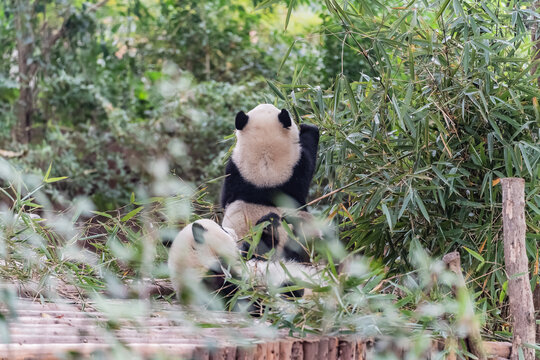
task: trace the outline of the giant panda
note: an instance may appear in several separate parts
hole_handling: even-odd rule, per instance
[[[190,304],[208,304],[213,300],[207,296],[219,291],[224,297],[234,292],[234,288],[227,285],[227,276],[235,272],[238,265],[239,255],[237,244],[237,237],[234,231],[223,227],[210,219],[201,219],[189,224],[180,231],[173,241],[169,250],[168,265],[171,282],[178,298],[182,302]]]
[[[295,285],[299,282],[318,282],[320,269],[314,266],[306,266],[296,262],[265,261],[254,259],[247,261],[241,261],[235,232],[231,229],[224,228],[212,220],[202,219],[190,224],[180,231],[174,240],[169,251],[168,266],[173,287],[179,300],[184,304],[208,306],[215,309],[222,309],[224,305],[222,300],[226,301],[234,296],[240,283],[256,288],[270,291]],[[284,294],[288,297],[301,297],[305,295],[304,289],[300,288]],[[251,307],[249,311],[255,311],[258,307]]]
[[[308,262],[310,257],[305,245],[293,242],[281,224],[283,220],[292,224],[292,229],[295,235],[311,231],[313,217],[305,211],[293,211],[297,207],[304,207],[315,168],[319,136],[319,132],[317,126],[302,124],[299,129],[285,109],[280,110],[271,104],[260,104],[246,114],[242,111],[238,112],[235,119],[236,144],[226,167],[226,175],[222,189],[221,202],[224,211],[223,226],[234,229],[239,238],[243,238],[250,233],[251,227],[265,221],[270,224],[265,231],[256,255],[272,249],[276,249],[275,256],[279,259]],[[312,237],[312,233],[302,238]]]

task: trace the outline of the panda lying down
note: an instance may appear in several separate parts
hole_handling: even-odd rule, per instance
[[[241,282],[254,288],[275,289],[288,287],[301,283],[316,283],[320,280],[319,269],[313,265],[307,265],[294,261],[264,260],[254,259],[243,261],[237,245],[238,240],[234,230],[223,227],[211,220],[201,219],[186,226],[177,236],[173,242],[169,254],[168,266],[170,271],[172,284],[180,300],[187,303],[208,304],[208,294],[217,293],[224,298],[229,298],[233,296],[238,288],[235,283]],[[296,290],[287,295],[298,297],[309,295],[307,290]]]

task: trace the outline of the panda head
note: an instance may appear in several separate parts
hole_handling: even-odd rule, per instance
[[[235,121],[237,142],[231,158],[238,168],[243,178],[258,187],[271,187],[278,186],[288,181],[291,177],[295,166],[300,159],[301,151],[298,126],[292,120],[288,111],[284,109],[280,110],[271,104],[260,104],[246,114],[242,110],[237,114]]]
[[[212,293],[219,290],[228,291],[232,290],[229,286],[225,287],[226,274],[223,269],[227,268],[228,272],[234,273],[239,256],[237,244],[238,239],[234,230],[223,227],[210,219],[200,219],[188,225],[181,230],[173,242],[169,251],[168,265],[171,282],[179,299],[188,303],[211,304],[214,299]]]

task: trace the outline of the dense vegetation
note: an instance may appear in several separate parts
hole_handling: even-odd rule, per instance
[[[534,288],[538,282],[538,241],[540,237],[540,121],[536,34],[539,15],[530,3],[514,1],[335,1],[286,1],[209,0],[201,1],[144,0],[97,2],[12,0],[0,3],[0,134],[2,193],[0,256],[19,265],[2,266],[1,274],[8,279],[65,279],[90,292],[127,284],[125,280],[164,276],[162,239],[171,239],[182,224],[199,216],[219,218],[218,193],[225,160],[232,144],[233,114],[265,101],[290,109],[298,122],[313,122],[322,130],[318,168],[313,187],[311,211],[331,221],[328,246],[320,249],[321,257],[338,261],[359,257],[353,279],[339,277],[331,260],[326,272],[331,284],[317,291],[332,298],[330,302],[299,302],[287,317],[272,315],[281,326],[312,331],[365,328],[370,331],[406,335],[412,322],[417,337],[427,329],[441,337],[463,336],[459,328],[471,315],[447,298],[448,282],[436,286],[433,278],[445,278],[439,263],[427,260],[458,249],[485,335],[497,339],[508,337],[507,280],[503,265],[499,178],[515,176],[526,180],[527,246]],[[83,243],[94,251],[87,257],[74,255]],[[28,251],[44,256],[46,262],[28,260]],[[47,219],[44,224],[27,215],[34,212]],[[427,309],[426,303],[442,307]],[[373,328],[360,325],[368,320]]]

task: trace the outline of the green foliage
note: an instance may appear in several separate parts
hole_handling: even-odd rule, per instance
[[[420,339],[423,335],[462,338],[459,328],[473,316],[465,311],[469,297],[447,300],[452,280],[429,258],[459,249],[477,308],[486,320],[485,329],[492,337],[507,336],[507,277],[503,268],[499,178],[515,175],[526,179],[527,247],[532,266],[532,284],[537,283],[538,241],[540,237],[540,115],[537,64],[530,34],[540,19],[529,3],[484,1],[385,2],[325,0],[324,5],[301,1],[265,1],[252,3],[242,0],[112,2],[100,8],[95,3],[20,0],[0,2],[0,149],[25,150],[8,164],[0,163],[1,190],[0,227],[0,273],[5,279],[66,279],[90,294],[107,289],[115,296],[138,290],[127,281],[163,276],[165,252],[157,239],[171,240],[182,223],[197,217],[215,218],[219,187],[227,152],[231,146],[234,114],[262,102],[277,102],[292,110],[297,121],[317,124],[322,132],[316,181],[313,211],[335,221],[343,251],[323,247],[319,255],[330,263],[321,270],[325,284],[299,284],[313,289],[317,296],[309,301],[284,302],[280,294],[292,289],[257,290],[246,281],[243,295],[255,296],[272,305],[264,317],[297,333],[371,330]],[[11,141],[9,130],[17,120],[16,107],[24,86],[32,87],[33,103],[28,104],[32,141],[28,146]],[[36,70],[28,78],[18,77],[21,40],[31,49],[25,61]],[[335,268],[352,258],[359,274],[341,278]],[[295,17],[301,12],[314,14],[321,28],[303,27]],[[59,40],[50,44],[47,39],[61,29]],[[68,178],[48,185],[42,181],[64,176]],[[81,251],[80,243],[90,246],[93,252]],[[47,224],[29,215],[44,215]]]
[[[503,320],[507,315],[498,298],[506,278],[503,265],[499,177],[522,176],[526,181],[527,217],[527,246],[532,265],[537,257],[539,237],[540,169],[539,124],[537,74],[530,75],[532,53],[525,23],[532,12],[511,3],[495,5],[490,2],[444,2],[424,3],[417,1],[410,2],[406,7],[365,3],[361,6],[329,0],[326,4],[333,19],[342,26],[341,42],[355,52],[358,59],[370,66],[365,70],[358,66],[348,69],[349,62],[343,62],[344,73],[338,73],[331,88],[326,90],[300,82],[280,87],[291,94],[290,102],[305,121],[314,122],[323,129],[317,178],[321,186],[316,195],[343,189],[325,200],[326,213],[339,223],[342,240],[350,252],[358,252],[381,261],[394,273],[404,273],[411,269],[408,257],[410,244],[418,240],[433,256],[468,247],[464,263],[479,297],[477,306],[488,306],[494,319]]]
[[[189,222],[190,205],[208,212],[213,208],[199,198],[200,194],[182,191],[173,196],[134,197],[130,205],[117,211],[105,212],[94,211],[90,202],[81,199],[62,214],[51,209],[45,190],[56,175],[51,169],[42,180],[19,173],[5,161],[0,161],[0,177],[4,184],[0,192],[11,201],[11,206],[0,211],[0,275],[5,279],[18,282],[28,288],[32,285],[35,292],[49,300],[58,300],[67,285],[75,288],[81,302],[88,302],[101,311],[106,320],[117,322],[139,317],[145,312],[137,306],[124,306],[129,300],[145,298],[153,279],[167,277],[165,265],[166,253],[159,239],[169,239],[178,232],[178,223]],[[349,255],[335,241],[320,249],[321,253],[342,263],[346,271],[339,275],[333,264],[319,267],[318,277],[283,288],[260,288],[254,285],[249,273],[245,273],[238,296],[262,301],[265,305],[262,320],[272,322],[275,328],[287,329],[294,335],[318,334],[337,335],[354,333],[359,336],[380,338],[375,354],[381,359],[401,350],[412,359],[420,357],[432,348],[430,341],[433,337],[459,340],[466,337],[469,324],[478,320],[466,309],[471,300],[466,292],[455,300],[449,294],[456,280],[453,274],[447,273],[441,261],[432,261],[417,242],[411,243],[410,260],[416,270],[387,280],[384,267],[365,258]],[[208,312],[204,312],[204,320],[191,315],[180,318],[184,326],[208,326]],[[283,293],[302,288],[312,290],[313,296],[297,299],[286,298]],[[0,292],[0,298],[13,309],[18,300],[9,292]],[[0,317],[0,326],[6,326],[13,318],[15,311]],[[237,326],[255,326],[252,321],[239,317]],[[175,179],[166,173],[155,185]],[[267,338],[273,329],[265,329],[263,333],[253,335]],[[118,334],[112,331],[103,334],[114,341]],[[122,311],[118,310],[119,298],[124,300]],[[181,206],[188,207],[183,214],[176,211]],[[145,309],[157,304],[141,302]],[[230,341],[247,341],[231,336]],[[174,312],[163,312],[161,316],[169,316]],[[128,323],[131,329],[137,321]],[[179,320],[170,316],[171,322]],[[214,294],[206,294],[211,300]]]
[[[68,174],[70,179],[56,186],[56,191],[60,191],[69,198],[88,194],[100,210],[112,210],[128,202],[132,192],[142,184],[150,184],[154,176],[148,165],[160,159],[166,160],[174,174],[183,180],[199,185],[223,175],[224,159],[227,150],[233,143],[222,141],[234,128],[234,114],[236,109],[249,109],[253,104],[264,100],[263,96],[249,90],[249,85],[235,85],[210,81],[197,84],[189,73],[181,72],[172,67],[159,74],[160,80],[147,89],[157,98],[152,101],[161,105],[154,111],[154,119],[147,121],[129,121],[127,112],[120,109],[110,109],[108,115],[108,121],[102,124],[79,124],[73,129],[50,125],[40,146],[30,150],[25,159],[15,160],[22,168],[38,172],[46,168],[52,159],[55,173]],[[210,198],[217,202],[220,184],[216,182],[210,185]]]
[[[164,43],[163,48],[165,52],[158,55],[165,56],[194,74],[197,79],[236,81],[246,80],[246,73],[269,73],[268,62],[270,58],[256,41],[258,26],[262,17],[261,13],[250,12],[242,3],[228,0],[208,1],[201,2],[196,0],[179,2],[170,0],[161,2],[160,20],[165,26],[163,30],[165,36],[158,34],[158,40]]]
[[[1,24],[0,41],[5,45],[0,70],[0,121],[4,130],[0,136],[0,148],[16,150],[22,145],[10,141],[9,130],[16,121],[16,108],[21,85],[17,70],[15,27],[19,18],[35,16],[27,26],[29,44],[33,50],[26,61],[35,63],[37,71],[31,80],[34,103],[29,105],[31,143],[24,157],[15,160],[22,169],[40,172],[53,160],[54,171],[69,176],[69,180],[48,191],[62,191],[68,199],[81,195],[91,196],[100,209],[113,209],[124,204],[139,184],[149,184],[151,177],[147,170],[147,164],[157,158],[166,158],[175,174],[185,180],[199,184],[223,175],[223,157],[230,144],[223,139],[232,133],[234,114],[241,109],[248,110],[266,98],[262,91],[263,77],[275,72],[282,53],[293,40],[271,24],[275,16],[270,12],[253,12],[252,6],[245,1],[220,0],[186,2],[162,1],[158,3],[143,1],[107,5],[62,3],[56,8],[49,3],[33,12],[37,2],[24,0],[19,8],[12,1],[0,5]],[[316,53],[310,44],[304,42],[291,50],[290,57],[314,61]],[[45,26],[53,35],[61,31],[60,39],[49,47],[49,34],[38,33]],[[212,198],[217,201],[220,186],[218,181],[209,187]],[[283,66],[283,73],[290,73],[297,64],[290,62]]]

